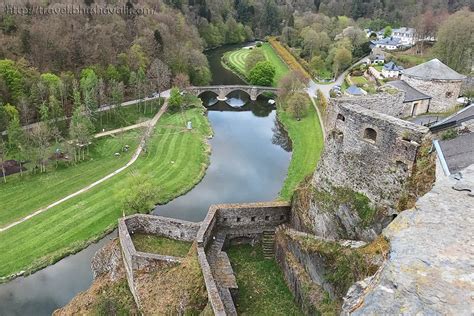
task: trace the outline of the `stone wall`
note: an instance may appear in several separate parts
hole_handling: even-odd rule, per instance
[[[443,112],[447,112],[453,109],[456,104],[456,100],[460,94],[461,89],[463,82],[462,80],[422,80],[405,75],[401,78],[412,87],[432,97],[429,109],[429,112],[434,113]]]
[[[255,238],[260,235],[265,231],[274,231],[276,227],[289,221],[290,215],[290,205],[285,202],[265,202],[263,203],[233,204],[226,204],[212,205],[197,234],[198,258],[203,274],[208,294],[210,304],[215,315],[226,315],[226,311],[223,300],[219,292],[219,285],[212,273],[212,270],[209,262],[207,250],[213,242],[216,235],[225,236],[226,239],[245,237]]]
[[[313,249],[309,252],[308,247],[303,246],[300,240],[304,240],[310,244],[314,242],[325,244],[335,243],[335,241],[326,239],[310,234],[297,231],[283,224],[277,229],[275,241],[275,252],[276,260],[282,271],[286,282],[295,299],[305,314],[310,315],[316,315],[321,314],[320,310],[323,305],[328,303],[328,299],[338,301],[340,298],[335,295],[333,284],[327,280],[327,276],[332,263],[328,262],[326,254]],[[365,246],[365,242],[360,242],[340,240],[336,242],[342,247],[355,248]]]
[[[331,104],[328,109],[326,126],[328,130],[324,151],[312,180],[312,187],[330,197],[334,196],[335,188],[343,188],[344,194],[356,204],[361,199],[358,194],[362,194],[370,200],[372,206],[382,218],[376,220],[376,226],[363,225],[363,220],[350,205],[344,204],[344,200],[336,203],[331,211],[324,210],[317,204],[329,204],[324,201],[312,201],[306,217],[310,218],[311,223],[306,223],[304,227],[295,227],[302,230],[312,232],[323,237],[370,240],[374,238],[388,222],[390,216],[396,212],[397,203],[405,192],[404,188],[407,181],[412,174],[418,151],[422,143],[427,141],[428,128],[420,126],[383,114],[363,108],[360,104],[365,104],[365,98],[356,98],[351,105],[346,101],[331,100]]]
[[[180,263],[182,259],[177,257],[143,252],[137,251],[130,236],[135,233],[141,233],[150,234],[167,237],[172,239],[186,241],[194,241],[201,224],[157,216],[140,214],[136,214],[131,216],[119,219],[118,228],[118,234],[122,252],[122,256],[126,272],[129,288],[134,297],[137,306],[141,307],[139,295],[136,290],[135,275],[138,271],[145,271],[150,267],[167,267],[176,265]]]
[[[329,100],[332,107],[334,103],[341,105],[348,104],[353,104],[355,103],[364,108],[389,115],[395,117],[406,117],[411,116],[411,108],[410,104],[403,103],[405,95],[404,92],[391,89],[395,91],[391,93],[389,92],[384,92],[373,95],[335,98]],[[327,128],[331,128],[329,125]]]

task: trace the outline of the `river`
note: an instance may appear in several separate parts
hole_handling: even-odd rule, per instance
[[[272,200],[276,198],[285,178],[291,156],[289,141],[284,131],[276,120],[276,112],[264,97],[254,102],[249,102],[249,97],[243,92],[233,92],[227,102],[218,102],[212,94],[206,94],[201,97],[208,108],[208,117],[214,132],[214,137],[209,141],[212,149],[209,168],[201,182],[189,192],[165,205],[157,206],[153,213],[193,221],[201,221],[205,216],[210,205],[217,203],[252,202]],[[49,315],[56,309],[65,305],[76,295],[90,286],[93,279],[90,263],[95,252],[116,235],[115,232],[83,250],[29,276],[19,278],[0,286],[0,315]],[[242,80],[221,66],[220,59],[223,53],[239,46],[232,46],[210,50],[207,54],[213,75],[212,84],[243,84]]]

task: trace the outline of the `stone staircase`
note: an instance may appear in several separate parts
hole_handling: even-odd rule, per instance
[[[218,233],[213,240],[206,253],[209,264],[219,292],[225,308],[227,315],[237,315],[237,313],[231,293],[232,290],[237,290],[237,283],[228,257],[226,253],[222,251],[225,240],[225,234],[220,234]]]
[[[269,259],[273,259],[275,255],[274,247],[275,241],[275,232],[273,231],[264,231],[263,233],[262,242],[262,246],[264,257],[264,258]]]

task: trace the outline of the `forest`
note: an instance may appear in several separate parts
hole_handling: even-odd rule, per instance
[[[263,38],[270,35],[278,36],[280,40],[311,74],[320,78],[330,78],[343,70],[355,60],[370,52],[363,28],[378,30],[385,27],[410,26],[427,35],[437,34],[439,28],[443,26],[437,50],[439,57],[459,71],[466,72],[471,69],[464,61],[472,58],[472,45],[472,39],[458,28],[469,28],[472,23],[472,2],[468,0],[395,1],[391,0],[361,0],[357,1],[335,0],[164,0],[160,1],[142,0],[112,2],[108,0],[32,1],[14,0],[9,2],[9,6],[60,8],[69,4],[86,6],[124,6],[135,9],[149,9],[153,13],[136,15],[118,14],[103,15],[91,14],[70,15],[64,14],[10,14],[5,10],[0,16],[0,103],[15,108],[21,125],[33,122],[47,116],[54,117],[64,115],[71,116],[79,103],[90,109],[102,105],[146,95],[153,91],[169,88],[174,80],[197,85],[207,84],[211,79],[208,62],[204,53],[205,49]],[[4,105],[0,113],[0,130],[5,130],[12,115]],[[454,40],[457,45],[456,53],[449,52]],[[92,83],[88,89],[83,86],[88,79]],[[452,14],[464,8],[463,14]],[[442,24],[449,18],[451,22]]]

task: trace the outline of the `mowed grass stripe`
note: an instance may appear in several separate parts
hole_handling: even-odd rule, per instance
[[[105,230],[110,229],[116,226],[117,220],[122,214],[121,207],[121,197],[131,173],[135,170],[151,174],[154,183],[161,181],[170,181],[165,185],[157,184],[160,189],[159,203],[189,189],[193,184],[198,182],[202,176],[202,166],[208,159],[204,139],[210,132],[210,127],[207,121],[201,114],[202,109],[195,109],[187,112],[187,117],[191,118],[196,123],[192,132],[176,133],[177,127],[185,126],[180,114],[168,115],[160,121],[150,142],[148,155],[139,158],[137,162],[126,171],[101,184],[89,191],[0,234],[0,250],[3,254],[0,258],[0,276],[6,276],[18,271],[33,269],[53,262],[68,253],[83,247],[87,241],[95,239],[103,234]],[[177,159],[175,164],[178,168],[169,168],[169,162],[173,159]],[[173,128],[163,126],[173,124],[177,126]]]
[[[92,161],[82,162],[77,165],[55,171],[51,171],[46,174],[26,175],[21,180],[18,175],[10,178],[6,185],[0,185],[0,196],[2,196],[2,202],[0,206],[0,226],[4,226],[33,212],[96,181],[124,165],[130,158],[138,144],[136,132],[129,132],[124,138],[125,143],[131,146],[131,151],[124,153],[119,158],[112,156],[115,152],[120,151],[120,141],[117,139],[112,139],[102,140],[91,149],[92,157]]]
[[[275,68],[275,75],[274,79],[273,86],[277,86],[279,81],[289,72],[289,68],[277,54],[269,43],[263,43],[261,47],[256,47],[252,49],[255,50],[261,50],[263,53],[267,61],[269,61]],[[228,61],[242,73],[246,74],[245,64],[245,60],[252,50],[244,48],[242,48],[231,52],[227,54]]]

